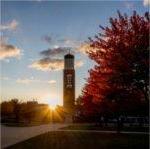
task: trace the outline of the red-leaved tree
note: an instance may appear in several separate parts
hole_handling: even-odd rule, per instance
[[[119,11],[117,18],[110,18],[110,27],[104,27],[100,26],[101,31],[96,35],[94,39],[90,38],[90,43],[91,47],[97,49],[88,51],[89,57],[96,62],[96,64],[93,69],[89,70],[89,77],[85,86],[83,90],[83,95],[82,97],[85,107],[93,106],[92,104],[87,102],[87,98],[91,98],[93,103],[97,103],[97,105],[102,105],[99,103],[106,103],[108,106],[106,106],[115,110],[118,109],[123,111],[129,109],[131,110],[134,106],[135,109],[140,105],[142,101],[149,102],[149,39],[149,28],[150,30],[149,14],[147,11],[144,16],[140,16],[134,11],[132,16],[128,17],[126,14],[122,15]],[[108,110],[107,108],[103,110]]]

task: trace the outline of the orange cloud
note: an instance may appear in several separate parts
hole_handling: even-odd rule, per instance
[[[83,61],[79,60],[75,62],[75,67],[78,68],[83,66],[84,65]]]
[[[21,54],[21,50],[18,48],[12,45],[4,43],[0,43],[0,60],[7,58],[14,57],[19,57]]]
[[[17,83],[24,84],[29,85],[27,84],[36,83],[44,83],[53,84],[57,82],[54,80],[47,81],[43,80],[33,79],[29,79],[27,78],[21,79],[20,78],[16,80]]]
[[[62,70],[64,67],[64,60],[62,59],[56,59],[45,58],[41,59],[32,63],[29,67],[32,68],[34,68],[38,70],[45,71],[55,71]],[[81,67],[83,64],[84,63],[80,60],[75,62],[75,67]]]
[[[59,70],[63,69],[64,65],[63,60],[61,59],[56,59],[44,58],[42,59],[41,59],[32,63],[29,67],[32,68],[36,68],[34,69],[45,71],[54,70],[57,71],[55,70]]]
[[[89,43],[84,43],[80,45],[77,49],[78,51],[84,54],[88,54],[86,53],[90,51],[95,51],[99,49],[95,48],[92,48]]]
[[[51,80],[47,82],[50,84],[55,84],[57,82],[55,80]]]

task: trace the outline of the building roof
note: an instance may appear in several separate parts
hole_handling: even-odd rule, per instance
[[[74,58],[74,55],[73,55],[69,53],[65,55],[65,58]]]

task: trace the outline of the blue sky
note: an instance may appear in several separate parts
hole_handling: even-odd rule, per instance
[[[86,45],[84,42],[88,40],[88,37],[93,37],[99,30],[99,25],[107,26],[109,17],[115,17],[118,10],[129,15],[135,10],[139,13],[143,15],[145,11],[148,11],[148,6],[144,5],[142,1],[98,1],[92,2],[88,1],[86,2],[52,1],[44,1],[1,1],[1,26],[2,46],[0,55],[1,65],[1,100],[7,100],[13,98],[18,98],[22,100],[38,99],[38,101],[52,104],[57,103],[62,104],[63,91],[62,88],[63,85],[62,80],[62,62],[57,60],[63,59],[64,52],[57,53],[53,51],[58,50],[58,51],[65,47],[70,47],[75,52],[76,64],[76,98],[80,94],[85,82],[85,79],[88,75],[88,70],[93,67],[93,62],[85,55]],[[39,53],[46,50],[51,50],[55,53],[49,56],[48,62],[43,64],[40,60],[46,58]],[[55,67],[52,71],[48,66]],[[7,47],[11,48],[8,53]]]

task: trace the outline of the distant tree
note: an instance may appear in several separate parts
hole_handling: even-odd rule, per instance
[[[15,116],[15,122],[19,122],[20,114],[21,109],[19,104],[19,100],[17,99],[12,99],[11,102],[13,106],[13,112]]]
[[[97,104],[101,103],[106,103],[115,110],[116,106],[123,111],[131,108],[128,106],[135,106],[140,105],[139,103],[143,101],[149,103],[149,42],[149,28],[150,30],[149,14],[147,11],[144,16],[140,16],[134,11],[132,16],[128,17],[126,14],[122,15],[119,11],[118,14],[118,18],[110,18],[110,23],[109,27],[105,27],[101,26],[102,31],[96,35],[94,39],[89,38],[90,42],[92,48],[97,50],[92,50],[88,51],[89,57],[97,63],[94,68],[89,71],[89,77],[85,86],[83,90],[83,95],[82,97],[84,101],[85,106],[87,105],[86,98],[88,97],[92,97],[92,103],[97,102]],[[133,103],[134,100],[135,105],[129,103]]]
[[[11,123],[13,122],[18,123],[23,122],[27,124],[34,122],[45,123],[52,121],[52,119],[53,119],[58,122],[62,121],[64,116],[64,111],[63,107],[59,106],[58,105],[55,111],[57,112],[55,112],[49,108],[48,104],[40,103],[36,102],[38,101],[33,100],[25,102],[21,102],[21,101],[17,99],[13,99],[8,101],[3,101],[1,104],[0,110],[1,110],[2,123],[4,122]],[[52,115],[53,112],[53,117]]]
[[[0,108],[1,114],[1,116],[7,116],[12,114],[13,112],[13,104],[12,106],[11,102],[6,101],[2,101]]]

